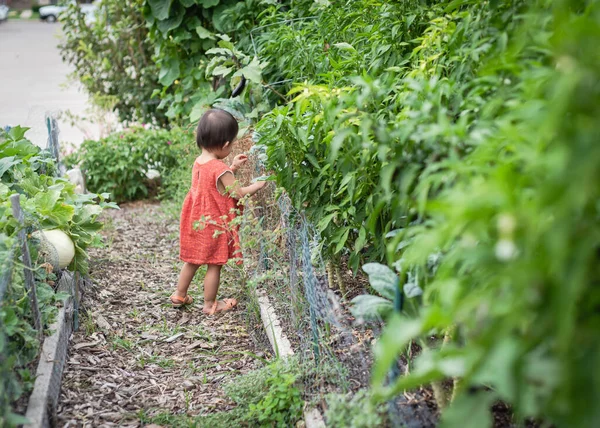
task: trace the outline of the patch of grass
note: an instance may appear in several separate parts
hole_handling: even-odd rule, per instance
[[[82,315],[80,322],[83,327],[87,337],[88,336],[89,336],[97,331],[97,327],[92,315],[89,311],[85,311]]]
[[[197,416],[179,415],[175,415],[163,412],[161,412],[151,415],[152,410],[140,410],[137,415],[140,423],[145,424],[156,424],[164,426],[179,428],[204,428],[227,427],[241,426],[244,422],[244,409],[236,408],[226,412],[221,412]]]
[[[121,349],[125,350],[129,352],[133,351],[135,345],[132,341],[128,339],[115,336],[111,339],[113,350],[120,349]]]
[[[169,358],[164,357],[156,355],[149,355],[142,353],[138,355],[137,362],[138,366],[143,370],[147,365],[154,364],[164,369],[171,368],[175,366],[175,361]]]
[[[152,330],[153,330],[166,336],[171,336],[181,332],[182,328],[176,324],[171,327],[165,315],[163,315],[161,323],[152,326]]]
[[[212,339],[211,334],[207,332],[202,324],[196,324],[198,325],[191,326],[186,328],[186,330],[192,334],[195,337],[205,340],[212,343]]]
[[[26,18],[26,19],[21,18],[21,11],[11,10],[8,15],[8,19],[15,20],[22,20],[20,19],[27,20],[40,20],[40,16],[39,12],[34,12],[30,18]]]
[[[140,314],[140,313],[139,309],[135,308],[131,310],[128,315],[132,318],[136,320],[137,320]]]

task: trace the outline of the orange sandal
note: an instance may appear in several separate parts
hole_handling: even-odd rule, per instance
[[[193,303],[193,299],[190,295],[186,295],[184,299],[180,297],[175,295],[171,295],[170,298],[173,308],[179,308],[183,306],[192,304]]]
[[[231,311],[236,305],[237,307],[237,300],[235,299],[223,299],[222,301],[225,305],[226,306],[222,309],[217,309],[219,300],[216,300],[207,315],[214,315],[215,313]]]

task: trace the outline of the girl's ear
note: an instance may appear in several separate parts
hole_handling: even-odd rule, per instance
[[[232,142],[228,141],[224,144],[223,149],[229,148],[228,147],[232,144],[230,143]]]

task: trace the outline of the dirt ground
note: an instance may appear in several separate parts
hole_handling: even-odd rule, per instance
[[[58,426],[140,426],[140,417],[148,418],[160,412],[195,415],[227,410],[235,405],[224,396],[222,385],[237,375],[259,367],[263,349],[258,350],[248,330],[259,326],[247,326],[243,299],[235,312],[209,317],[202,314],[201,272],[189,291],[196,301],[187,309],[173,309],[168,301],[178,277],[178,225],[163,214],[158,204],[136,203],[106,213],[106,248],[93,250],[90,255],[93,285],[86,287],[82,304],[88,314],[82,314],[80,329],[74,334],[63,380]],[[241,284],[235,281],[235,269],[226,267],[220,297],[239,297]]]

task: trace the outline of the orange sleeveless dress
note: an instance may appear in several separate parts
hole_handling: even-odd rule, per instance
[[[210,264],[223,265],[230,259],[235,259],[238,264],[242,263],[242,257],[239,240],[238,227],[229,224],[237,215],[240,211],[237,200],[229,196],[222,195],[218,190],[217,181],[225,172],[231,172],[230,168],[220,160],[215,159],[203,164],[194,161],[191,188],[184,201],[180,219],[180,259],[185,262],[200,265]]]

